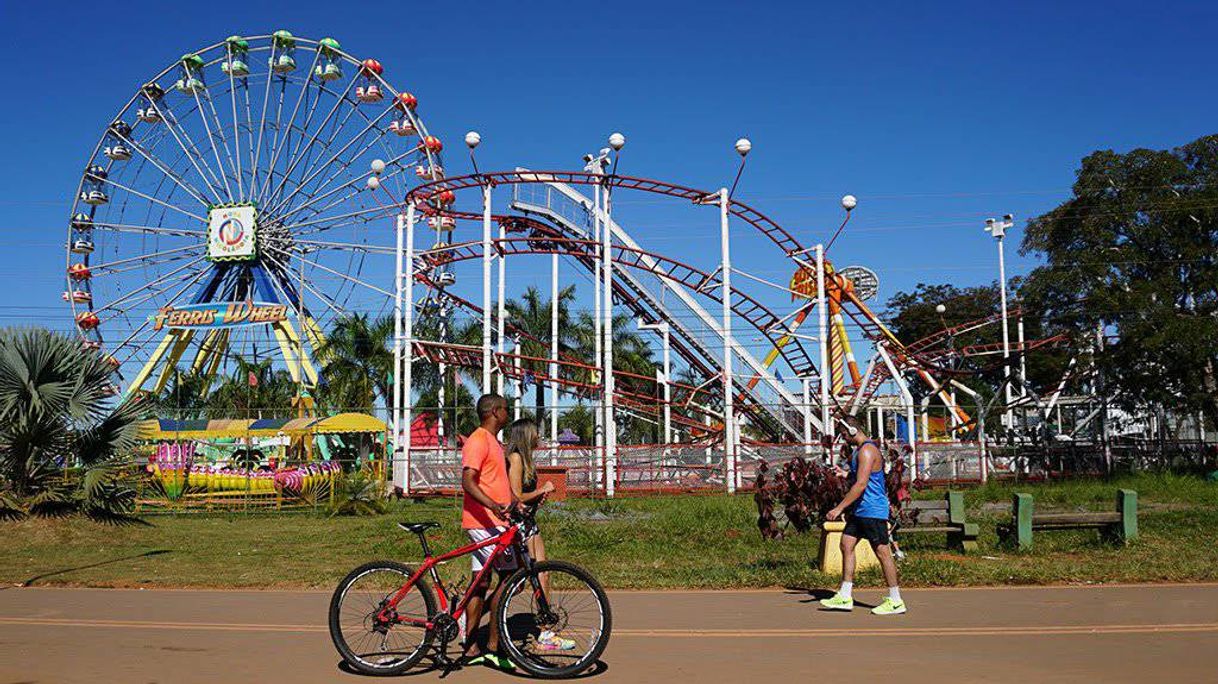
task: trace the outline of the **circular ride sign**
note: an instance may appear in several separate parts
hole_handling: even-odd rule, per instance
[[[209,248],[208,256],[212,261],[235,260],[250,260],[256,256],[255,226],[256,218],[256,208],[251,204],[215,205],[209,212],[208,244]]]

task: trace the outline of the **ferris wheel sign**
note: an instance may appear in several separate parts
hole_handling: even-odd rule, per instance
[[[247,302],[209,303],[163,307],[151,317],[154,331],[164,328],[177,329],[210,329],[279,323],[288,320],[288,309],[286,305],[273,303],[246,301]]]
[[[256,244],[255,233],[256,209],[250,202],[241,204],[222,205],[211,207],[209,214],[209,228],[208,233],[209,257],[212,261],[249,260],[256,256]]]

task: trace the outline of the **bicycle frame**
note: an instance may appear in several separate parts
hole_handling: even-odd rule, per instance
[[[508,548],[513,546],[522,567],[530,567],[533,563],[519,537],[519,526],[514,524],[497,536],[479,542],[475,542],[438,556],[432,556],[424,538],[420,537],[423,543],[424,561],[407,581],[378,613],[378,618],[383,618],[388,611],[396,611],[396,607],[424,574],[430,573],[440,600],[441,611],[455,617],[459,615],[473,597],[476,589]],[[495,546],[490,557],[470,583],[459,602],[452,604],[436,569],[439,564],[469,554],[491,545]],[[435,623],[429,619],[419,619],[400,616],[395,621],[432,629]]]

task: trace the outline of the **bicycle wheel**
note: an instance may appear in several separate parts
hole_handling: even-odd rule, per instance
[[[425,578],[420,578],[398,604],[392,621],[376,620],[383,606],[408,580],[414,572],[408,566],[392,561],[373,561],[351,571],[335,589],[329,608],[329,628],[332,639],[341,656],[351,667],[364,674],[377,675],[396,675],[405,672],[424,656],[434,636],[432,629],[400,620],[433,620],[436,613],[435,597]]]
[[[521,669],[536,677],[557,678],[574,676],[594,664],[606,648],[611,632],[611,612],[607,596],[598,581],[586,570],[574,564],[561,561],[543,561],[528,569],[521,569],[509,578],[496,617],[500,629],[501,643],[509,659]],[[548,575],[550,588],[548,598],[543,608],[540,579],[543,574]],[[554,644],[563,642],[575,645],[569,649],[554,648]]]

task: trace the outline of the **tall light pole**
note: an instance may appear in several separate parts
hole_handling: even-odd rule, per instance
[[[411,441],[410,426],[413,419],[411,397],[412,392],[413,348],[413,316],[414,312],[413,293],[414,267],[414,229],[416,221],[416,206],[412,203],[408,205],[405,221],[404,281],[401,287],[403,302],[403,310],[402,331],[404,346],[403,382],[401,391],[403,416],[400,423],[404,433],[402,451],[402,478],[401,483],[403,494],[409,496],[411,492],[410,480],[411,460]]]
[[[730,222],[731,204],[730,193],[727,188],[721,188],[718,193],[721,230],[721,257],[723,364],[724,434],[728,493],[734,494],[738,486],[739,473],[737,460],[738,454],[738,439],[734,405],[733,350],[732,327],[732,297],[731,280],[732,268],[730,254]],[[732,189],[738,184],[747,156],[753,147],[747,138],[739,138],[733,146],[740,158],[740,163]]]
[[[636,324],[640,330],[655,330],[662,336],[662,361],[663,367],[661,379],[663,390],[663,444],[671,444],[671,387],[670,383],[671,375],[670,352],[670,325],[666,322],[646,323],[639,319]]]
[[[721,230],[721,259],[723,358],[722,364],[723,384],[725,457],[727,469],[728,494],[735,494],[737,484],[733,368],[731,309],[732,298],[731,293],[730,227],[729,220],[730,208],[727,188],[720,188],[719,199]]]
[[[602,226],[602,292],[603,300],[601,311],[603,317],[602,328],[602,351],[604,355],[604,414],[606,462],[606,493],[610,498],[614,495],[618,453],[616,448],[617,438],[614,398],[615,387],[613,355],[613,309],[612,305],[613,283],[612,250],[611,186],[605,182],[603,190],[603,204],[604,218]],[[608,142],[614,153],[611,175],[615,172],[626,139],[619,131],[609,135]]]
[[[818,331],[820,371],[819,384],[820,411],[822,435],[822,446],[824,459],[827,464],[832,462],[832,442],[833,434],[829,403],[830,381],[828,373],[829,356],[828,351],[828,333],[827,300],[825,288],[825,271],[824,246],[818,243],[815,247],[816,285],[816,303],[818,315]],[[826,437],[829,444],[824,444]]]
[[[482,259],[482,315],[482,359],[481,392],[486,395],[491,392],[492,379],[491,328],[491,273],[492,253],[491,242],[491,183],[483,183],[482,202],[483,206]],[[470,150],[471,160],[473,160],[473,151],[481,141],[481,137],[472,131],[466,135],[465,141]]]
[[[986,219],[986,230],[996,239],[998,248],[1000,296],[1002,327],[1004,370],[1004,393],[1006,408],[1003,419],[1003,425],[1008,431],[1013,427],[1012,422],[1013,415],[1010,406],[1012,402],[1009,333],[1005,269],[1004,252],[1004,239],[1006,231],[1013,227],[1013,214],[1005,214],[1001,221],[990,218]]]
[[[602,323],[601,267],[602,194],[602,185],[596,182],[593,186],[594,203],[592,212],[594,252],[593,266],[594,298],[593,316],[594,322],[594,363],[598,378],[603,378]],[[596,469],[593,488],[602,482],[605,465],[605,432],[604,419],[605,413],[603,403],[594,403],[594,451],[596,455]],[[603,175],[609,163],[610,148],[601,148],[597,155],[588,154],[584,156],[585,172],[599,176]]]

